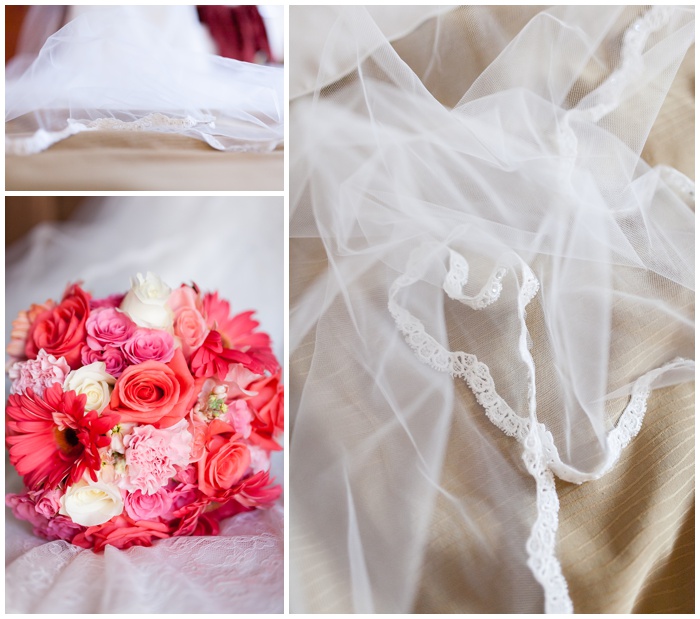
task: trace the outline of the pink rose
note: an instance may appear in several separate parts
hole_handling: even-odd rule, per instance
[[[202,306],[201,300],[193,288],[184,285],[172,291],[168,302],[174,314],[174,321],[173,326],[175,334],[180,340],[184,355],[188,360],[194,351],[203,344],[209,331],[204,317],[201,312]]]
[[[7,373],[12,382],[11,393],[25,393],[27,388],[31,388],[37,396],[42,397],[45,389],[56,383],[63,385],[66,375],[72,370],[63,357],[57,358],[41,349],[38,354],[36,359],[14,363]]]
[[[127,342],[123,345],[123,349],[126,359],[131,363],[135,365],[147,361],[155,361],[163,363],[169,363],[173,358],[175,349],[173,336],[169,333],[158,329],[138,328]]]
[[[102,351],[92,350],[86,343],[81,350],[81,358],[83,365],[88,365],[95,362],[104,362],[106,367],[106,372],[115,378],[119,378],[127,365],[124,355],[120,349],[109,346]]]
[[[109,346],[119,347],[125,343],[132,335],[136,329],[136,326],[128,316],[115,308],[111,307],[109,308],[98,309],[91,313],[86,323],[87,336],[86,341],[89,347],[93,350],[102,350]]]
[[[28,521],[35,527],[44,525],[47,518],[37,512],[35,501],[28,491],[21,494],[8,494],[5,498],[6,505],[12,509],[13,513],[17,519]]]
[[[188,483],[180,483],[173,480],[164,488],[168,493],[171,500],[171,509],[162,517],[166,520],[174,520],[177,516],[175,514],[187,506],[198,501],[201,501],[201,497],[197,490],[195,485]]]
[[[76,524],[67,517],[56,514],[57,496],[61,494],[57,489],[46,492],[40,491],[31,491],[21,494],[7,494],[6,503],[12,510],[14,515],[19,519],[27,521],[32,525],[35,535],[46,538],[51,541],[60,539],[70,541],[85,528]]]
[[[35,493],[30,492],[30,494],[35,494],[36,506],[36,512],[47,518],[51,518],[57,514],[60,508],[60,498],[62,493],[57,489],[53,489],[44,492],[42,491]]]
[[[222,495],[242,478],[250,464],[250,453],[245,443],[240,440],[240,435],[236,434],[233,427],[216,419],[209,424],[205,441],[205,452],[203,458],[197,463],[199,487],[200,492],[215,499]]]
[[[138,490],[132,493],[127,493],[124,504],[127,515],[134,520],[155,520],[167,513],[170,509],[172,505],[172,498],[165,488],[161,488],[155,493],[150,495],[145,494]]]

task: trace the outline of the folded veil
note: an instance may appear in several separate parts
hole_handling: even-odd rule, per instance
[[[445,552],[466,568],[460,572],[473,612],[571,612],[573,607],[557,556],[558,501],[554,477],[578,484],[603,477],[641,427],[651,389],[694,380],[694,184],[676,169],[647,165],[639,155],[677,70],[694,39],[693,8],[555,7],[467,7],[429,21],[393,46],[365,8],[342,9],[324,41],[314,92],[291,102],[290,462],[291,604],[295,612],[411,612],[416,600],[432,514],[438,498],[453,505],[465,544]],[[455,493],[442,474],[448,440],[456,422],[464,437],[455,466],[468,472],[469,488]],[[339,76],[339,58],[352,61],[351,69]],[[291,48],[305,36],[292,28]]]
[[[195,7],[161,7],[157,20],[147,18],[147,7],[103,7],[82,13],[47,39],[36,54],[26,53],[13,60],[6,70],[6,154],[33,154],[79,131],[94,130],[175,132],[201,139],[217,150],[272,150],[284,140],[283,69],[236,61],[210,54],[191,29],[197,25]],[[44,16],[51,21],[57,20],[52,7],[32,7],[26,21],[33,29],[40,25]],[[36,41],[24,36],[23,42],[37,49]]]

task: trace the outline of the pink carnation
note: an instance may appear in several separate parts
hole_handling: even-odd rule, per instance
[[[163,363],[169,363],[173,358],[175,349],[173,336],[169,333],[158,329],[138,328],[124,345],[123,349],[126,359],[131,363],[135,365],[147,361],[155,361]]]
[[[193,435],[189,433],[186,419],[181,421],[166,429],[157,429],[150,425],[137,426],[124,439],[127,474],[124,487],[129,491],[140,490],[145,494],[154,494],[174,476],[180,468],[188,467]]]
[[[108,308],[98,309],[90,314],[86,323],[87,336],[86,341],[89,347],[94,350],[101,350],[109,346],[118,347],[125,343],[131,337],[137,327],[128,316],[117,309],[109,306]]]
[[[41,349],[38,354],[36,359],[14,363],[8,371],[8,376],[12,382],[11,393],[24,393],[30,387],[38,397],[42,397],[45,389],[56,383],[63,384],[66,376],[71,370],[64,357],[57,358]]]
[[[127,365],[124,355],[120,349],[109,346],[103,350],[93,350],[87,345],[83,345],[81,352],[81,360],[83,365],[88,365],[95,362],[104,362],[106,367],[106,372],[115,378],[119,378]]]
[[[127,493],[124,504],[127,515],[135,521],[144,520],[155,520],[167,513],[172,508],[173,499],[168,491],[164,488],[160,488],[153,494],[145,494],[138,490],[131,493]]]

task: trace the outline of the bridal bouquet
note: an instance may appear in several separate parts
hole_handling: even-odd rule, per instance
[[[95,300],[77,284],[70,285],[59,303],[48,301],[20,313],[14,322],[8,349],[11,386],[6,411],[6,439],[12,464],[24,480],[26,491],[5,498],[17,517],[31,522],[36,534],[51,540],[62,539],[99,552],[108,544],[122,549],[134,545],[150,546],[156,539],[176,536],[218,534],[220,519],[258,508],[270,507],[282,492],[269,475],[271,451],[281,450],[278,440],[283,427],[283,390],[279,363],[272,352],[269,335],[257,330],[259,324],[248,311],[231,317],[229,302],[212,293],[202,294],[196,285],[183,285],[173,291],[154,274],[138,275],[127,293]]]

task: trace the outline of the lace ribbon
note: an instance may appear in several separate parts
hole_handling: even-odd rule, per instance
[[[420,361],[436,370],[464,380],[484,410],[489,420],[507,435],[514,437],[523,445],[523,461],[536,482],[537,516],[526,545],[529,567],[545,592],[545,613],[573,613],[573,606],[556,552],[559,504],[555,486],[554,473],[563,480],[578,484],[599,478],[612,468],[619,458],[623,449],[640,430],[645,413],[652,382],[666,371],[685,367],[694,369],[694,361],[677,359],[638,378],[633,385],[630,399],[617,424],[607,436],[607,459],[596,471],[585,473],[563,463],[556,448],[552,435],[536,417],[535,367],[527,345],[529,337],[525,321],[525,308],[538,292],[539,282],[532,271],[521,259],[517,258],[521,279],[518,297],[518,311],[521,327],[519,351],[528,368],[528,418],[519,415],[499,396],[487,366],[471,354],[461,351],[449,351],[427,333],[424,324],[396,301],[399,291],[416,283],[430,260],[437,253],[424,246],[412,251],[405,274],[395,280],[389,291],[388,308],[397,326]],[[503,288],[502,281],[508,271],[507,267],[498,264],[481,290],[476,296],[465,296],[462,291],[468,280],[468,263],[464,257],[449,249],[450,268],[444,279],[443,289],[450,297],[478,310],[483,309],[497,301]]]

